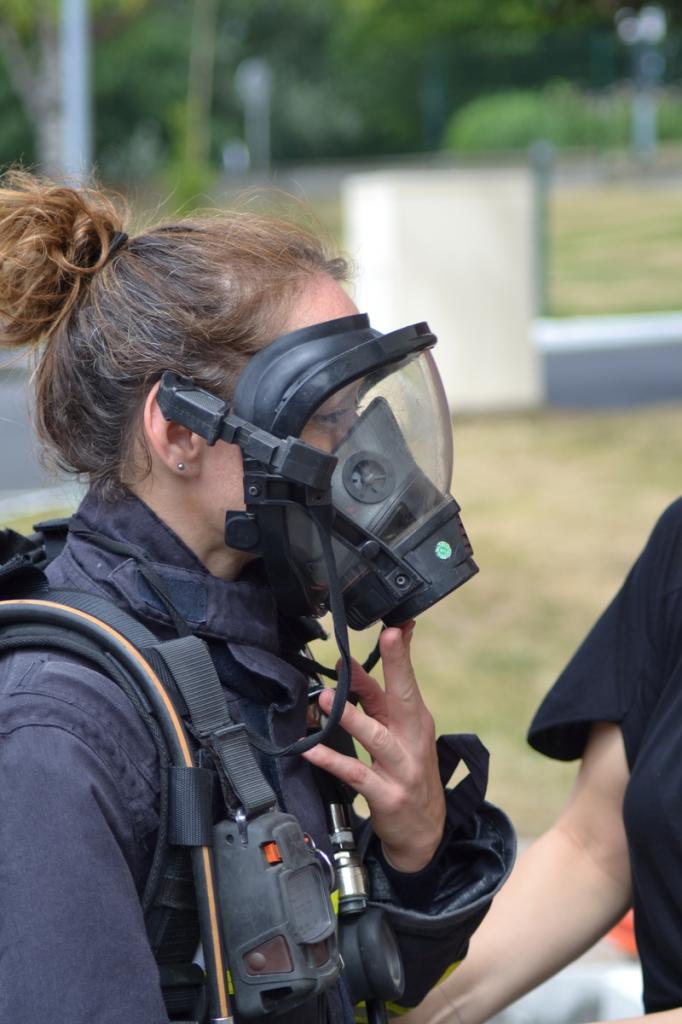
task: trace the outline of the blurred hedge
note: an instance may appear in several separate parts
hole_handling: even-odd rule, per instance
[[[623,88],[597,94],[583,91],[568,82],[551,82],[540,90],[514,90],[490,94],[479,97],[457,110],[448,121],[443,145],[448,149],[463,153],[524,149],[538,139],[546,140],[558,148],[581,147],[604,148],[625,147],[629,144],[631,125],[632,90]],[[672,87],[657,93],[657,117],[658,139],[671,141],[682,139],[682,94]]]

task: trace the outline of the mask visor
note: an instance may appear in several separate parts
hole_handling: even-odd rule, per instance
[[[438,372],[430,352],[422,352],[351,383],[328,399],[310,418],[301,435],[304,441],[337,455],[338,463],[332,479],[332,502],[336,515],[333,548],[349,624],[360,629],[405,607],[399,622],[417,613],[460,584],[474,572],[470,547],[458,515],[458,506],[449,493],[453,462],[452,433],[449,411]],[[291,509],[287,516],[291,552],[321,607],[326,604],[327,575],[313,524],[299,510]],[[401,596],[398,584],[405,574],[394,570],[390,579],[380,557],[371,561],[376,540],[411,568],[409,592]]]

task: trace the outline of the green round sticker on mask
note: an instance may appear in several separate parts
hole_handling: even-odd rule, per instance
[[[442,560],[445,560],[450,558],[452,554],[452,548],[448,542],[442,540],[437,543],[435,549],[435,553],[438,558]]]

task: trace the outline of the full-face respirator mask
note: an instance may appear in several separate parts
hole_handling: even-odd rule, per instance
[[[227,512],[225,543],[262,558],[277,603],[287,615],[322,615],[333,606],[332,589],[339,585],[346,621],[357,630],[380,620],[391,626],[414,617],[470,578],[477,570],[456,502],[449,492],[452,469],[452,433],[448,408],[441,381],[430,351],[437,340],[424,322],[385,335],[372,328],[366,315],[354,315],[311,326],[280,337],[251,358],[238,380],[231,407],[173,374],[164,374],[159,400],[164,414],[213,441],[221,438],[238,444],[243,452],[245,512]],[[328,565],[327,538],[335,565]]]

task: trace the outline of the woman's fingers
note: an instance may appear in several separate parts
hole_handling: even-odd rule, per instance
[[[386,725],[388,724],[388,716],[386,706],[386,700],[384,691],[380,684],[370,675],[363,668],[355,659],[351,659],[352,668],[351,683],[351,690],[358,698],[359,702],[366,714]],[[323,711],[327,712],[323,705]]]
[[[377,759],[388,765],[399,766],[403,759],[403,750],[396,742],[386,724],[374,717],[361,711],[352,704],[347,702],[340,720],[341,726],[355,739],[363,746],[373,759]],[[320,694],[319,701],[322,711],[327,715],[331,709],[335,691],[325,690]]]
[[[318,744],[301,755],[316,767],[321,768],[348,785],[355,791],[365,797],[369,806],[381,809],[386,804],[390,794],[390,784],[359,759],[341,754],[337,751],[322,744]]]
[[[421,710],[423,703],[410,658],[410,642],[414,623],[409,623],[403,626],[386,629],[381,635],[380,646],[384,674],[385,694],[390,716],[398,724],[408,724],[414,720],[415,713]]]
[[[424,706],[410,659],[410,643],[415,623],[411,620],[402,626],[387,629],[381,634],[380,643],[385,684],[385,690],[355,659],[351,659],[352,670],[351,686],[366,714],[388,726],[390,717],[405,721],[413,721],[414,710]],[[337,661],[337,671],[341,663]],[[323,710],[327,713],[327,708],[323,706]]]
[[[351,686],[365,714],[350,705],[345,708],[340,723],[374,757],[384,757],[386,748],[394,749],[394,760],[398,761],[404,755],[400,747],[414,748],[424,732],[425,718],[432,722],[422,699],[410,659],[410,642],[415,621],[410,621],[402,626],[385,629],[380,639],[385,689],[352,658]],[[329,714],[333,703],[334,691],[325,689],[320,695],[319,702],[322,713]]]

